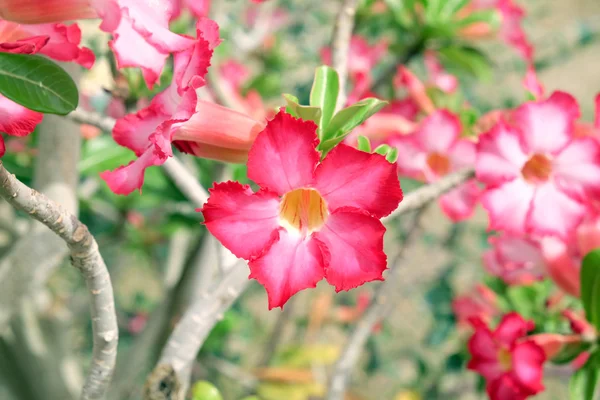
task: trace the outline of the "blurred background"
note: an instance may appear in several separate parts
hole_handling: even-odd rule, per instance
[[[39,166],[42,135],[51,130],[68,136],[74,145],[82,141],[76,175],[68,178],[76,185],[80,217],[96,237],[113,279],[121,337],[117,370],[109,400],[140,399],[145,377],[152,370],[175,322],[210,278],[223,272],[220,265],[203,268],[202,255],[217,248],[213,240],[208,239],[199,214],[158,167],[147,170],[143,195],[114,196],[97,174],[127,163],[135,156],[96,128],[76,125],[56,117],[48,117],[35,135],[7,141],[9,151],[3,160],[7,168],[26,184],[54,184],[35,172],[52,166]],[[465,370],[467,355],[464,344],[466,332],[457,327],[451,304],[454,297],[469,291],[482,279],[481,253],[487,246],[487,218],[480,208],[470,221],[453,225],[434,204],[426,210],[420,235],[406,251],[393,312],[373,331],[352,378],[350,399],[483,399],[479,377]],[[225,400],[255,393],[263,400],[303,400],[323,398],[328,374],[353,326],[369,303],[376,283],[366,284],[352,292],[335,294],[327,284],[298,294],[283,309],[268,311],[265,290],[253,280],[247,290],[219,320],[201,351],[193,368],[193,380],[208,380],[218,387]],[[6,264],[21,246],[21,236],[31,228],[29,219],[2,202],[0,206],[0,323],[0,400],[76,399],[91,351],[91,329],[86,292],[80,277],[61,252],[36,261],[48,266],[32,275],[26,271],[35,254],[29,254],[18,263]],[[246,0],[213,0],[210,16],[220,24],[223,41],[212,61],[215,69],[235,60],[246,68],[238,91],[251,104],[255,92],[263,105],[259,112],[284,104],[280,93],[293,93],[306,105],[315,67],[322,63],[321,50],[329,45],[338,3],[333,1],[299,0],[270,1],[258,8]],[[521,0],[526,12],[525,29],[536,50],[535,59],[541,81],[549,92],[555,89],[567,90],[579,100],[586,119],[593,119],[593,99],[600,89],[600,3],[596,0]],[[72,71],[79,78],[83,106],[117,117],[140,106],[171,80],[167,69],[159,87],[149,92],[137,71],[117,74],[106,45],[107,39],[92,21],[82,23],[85,43],[97,53],[98,61],[90,72]],[[521,83],[526,67],[511,48],[494,39],[472,42],[490,62],[485,72],[454,70],[470,104],[481,113],[518,104],[526,98]],[[224,170],[218,163],[179,155],[206,188],[216,181],[246,178],[243,165]],[[380,23],[358,14],[357,31],[373,43],[394,29],[386,16],[378,16]],[[559,370],[546,372],[547,389],[538,399],[565,399],[567,377]],[[388,250],[400,243],[406,221],[399,221],[385,237]],[[2,309],[25,285],[29,285],[32,295],[9,312]],[[32,234],[33,253],[62,244]],[[185,15],[174,22],[173,31],[189,32],[191,18]],[[423,58],[416,54],[408,63],[411,69],[423,72]],[[398,55],[411,43],[398,32]],[[395,52],[385,54],[385,65],[396,63]],[[403,186],[406,193],[419,184],[406,181]]]

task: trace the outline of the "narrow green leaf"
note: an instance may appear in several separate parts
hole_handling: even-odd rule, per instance
[[[357,139],[357,146],[360,151],[365,151],[363,152],[371,153],[371,145],[369,140],[366,136],[359,135]]]
[[[398,150],[397,148],[393,148],[387,153],[386,158],[386,160],[391,163],[395,163],[397,161],[398,157]]]
[[[451,46],[440,49],[438,52],[442,64],[448,69],[450,73],[462,73],[466,72],[477,78],[484,80],[491,80],[493,74],[491,62],[489,60],[485,55],[478,50],[470,47]]]
[[[454,26],[456,29],[460,29],[476,23],[483,23],[488,25],[494,30],[499,28],[501,23],[501,17],[498,11],[494,9],[490,9],[488,10],[484,10],[474,11],[464,18],[456,22]]]
[[[78,104],[78,94],[77,87],[68,73],[55,63],[41,56],[6,53],[0,53],[0,93],[9,99],[32,110],[43,113],[66,115],[75,109]]]
[[[598,352],[594,352],[589,358],[585,365],[574,373],[569,382],[569,400],[594,400],[594,396],[598,379],[599,356]]]
[[[337,72],[329,66],[321,66],[316,69],[312,88],[310,94],[310,106],[320,108],[322,112],[320,121],[318,123],[320,130],[324,130],[329,123],[334,113],[337,101],[339,90],[339,78]]]
[[[391,148],[390,146],[386,144],[383,144],[379,146],[374,150],[374,154],[375,153],[386,156],[385,155],[391,150]]]
[[[600,249],[595,249],[587,254],[583,259],[580,275],[581,287],[581,298],[585,311],[587,320],[591,323],[598,329],[600,329]]]
[[[340,111],[334,116],[322,135],[322,140],[320,146],[320,150],[325,154],[343,140],[350,132],[388,104],[387,102],[374,98],[366,98]]]
[[[303,106],[298,104],[298,100],[295,96],[287,94],[283,95],[287,103],[286,111],[293,116],[304,120],[308,120],[313,121],[318,124],[321,118],[322,113],[320,108],[316,107],[307,106]]]

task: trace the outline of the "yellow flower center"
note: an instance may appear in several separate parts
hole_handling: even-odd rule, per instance
[[[550,159],[546,156],[542,154],[534,154],[525,164],[522,168],[521,172],[525,180],[534,183],[547,181],[552,171],[552,163]]]
[[[509,350],[505,349],[506,348],[502,348],[498,351],[497,358],[498,356],[498,361],[501,367],[504,371],[510,371],[512,368],[512,356]]]
[[[445,155],[435,152],[429,154],[426,161],[430,169],[439,176],[443,176],[449,173],[451,168],[450,161]]]
[[[328,216],[326,202],[316,190],[303,188],[291,191],[285,194],[281,200],[279,218],[280,225],[288,230],[295,230],[304,234],[309,234],[320,229],[324,224]]]

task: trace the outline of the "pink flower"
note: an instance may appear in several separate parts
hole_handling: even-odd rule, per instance
[[[475,160],[475,143],[467,139],[460,138],[461,124],[457,117],[445,110],[436,111],[425,119],[413,134],[389,138],[388,143],[396,147],[399,153],[398,164],[400,174],[409,177],[427,182],[434,182],[451,172],[463,169],[474,164]],[[455,221],[463,220],[471,216],[479,196],[479,189],[474,181],[469,181],[446,194],[440,198],[439,202],[442,209],[448,217]]]
[[[243,65],[233,60],[229,60],[220,65],[221,90],[225,91],[228,98],[232,104],[231,107],[238,111],[250,116],[257,120],[263,120],[268,117],[267,110],[259,93],[255,90],[250,90],[243,95],[243,87],[250,77],[250,71]]]
[[[315,148],[318,143],[316,133],[317,127],[313,122],[298,120],[281,110],[258,136],[250,151],[248,163],[248,176],[262,188],[256,194],[248,187],[235,182],[215,184],[208,201],[202,210],[208,230],[227,248],[238,257],[249,260],[250,278],[256,279],[267,289],[269,308],[282,307],[291,296],[301,290],[315,286],[323,277],[339,291],[352,289],[372,280],[383,280],[382,274],[386,267],[386,256],[383,250],[383,237],[385,228],[379,219],[394,210],[402,199],[402,194],[394,165],[387,162],[383,156],[362,152],[343,144],[338,145],[319,163],[320,155]]]
[[[358,136],[364,136],[370,139],[370,143],[374,147],[384,143],[392,136],[408,134],[414,131],[418,128],[418,124],[413,122],[416,118],[419,111],[418,107],[409,97],[408,99],[391,101],[389,105],[368,119],[362,124],[351,132],[346,139],[346,143],[351,145],[356,146],[356,141]]]
[[[99,0],[0,0],[0,18],[7,20],[25,24],[35,24],[65,21],[80,19],[97,18],[98,13],[95,7],[100,7],[102,3],[109,3],[109,1]]]
[[[472,292],[456,297],[452,302],[452,309],[456,317],[458,324],[462,326],[471,326],[472,320],[480,320],[488,324],[494,317],[500,313],[497,303],[497,297],[495,293],[486,286],[481,284],[477,284]]]
[[[406,87],[410,97],[419,107],[423,111],[427,114],[430,114],[434,112],[436,108],[433,102],[427,93],[425,85],[409,70],[405,66],[400,66],[396,75],[394,78],[394,85],[397,87]]]
[[[211,0],[175,0],[175,7],[174,17],[180,15],[182,9],[186,8],[197,18],[208,17],[209,12],[211,4]]]
[[[486,134],[480,136],[476,164],[477,178],[488,187],[482,198],[482,203],[489,213],[491,229],[499,229],[516,234],[554,235],[566,240],[583,218],[586,211],[586,204],[600,189],[600,145],[591,138],[574,138],[574,124],[579,115],[578,105],[570,95],[556,91],[551,97],[543,101],[525,103],[513,113],[514,127],[502,121]]]
[[[581,335],[565,335],[550,333],[542,333],[527,337],[524,341],[532,342],[539,346],[544,352],[546,359],[550,360],[556,356],[568,345],[581,343],[583,339]]]
[[[16,23],[0,20],[0,51],[32,54],[37,53],[43,54],[58,61],[74,61],[87,68],[91,67],[95,61],[95,57],[92,51],[85,47],[80,47],[81,37],[81,32],[77,24],[68,25],[58,24],[22,25]]]
[[[30,110],[0,95],[0,131],[12,136],[21,137],[26,136],[32,132],[35,128],[43,119],[43,114]],[[4,139],[0,134],[0,157],[4,156],[6,149]]]
[[[542,279],[546,276],[547,272],[546,262],[543,255],[540,243],[534,239],[504,234],[505,235],[488,238],[492,248],[484,253],[483,259],[486,269],[490,274],[501,278],[507,283],[513,285],[526,285]]]
[[[511,313],[505,315],[496,329],[492,331],[481,321],[475,323],[476,330],[467,344],[472,357],[468,364],[468,368],[477,372],[486,379],[486,389],[491,400],[523,400],[544,390],[542,382],[543,372],[543,365],[546,359],[543,349],[532,341],[520,341],[534,326],[532,321],[525,321],[519,314]]]
[[[447,93],[452,93],[458,88],[458,81],[456,77],[445,71],[439,61],[435,52],[431,50],[427,50],[424,54],[424,62],[433,85]]]

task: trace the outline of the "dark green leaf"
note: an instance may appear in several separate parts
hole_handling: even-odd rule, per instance
[[[371,145],[369,140],[366,136],[359,135],[357,139],[357,146],[359,150],[369,153],[371,153]]]
[[[0,93],[11,100],[32,110],[43,113],[66,115],[75,109],[78,104],[78,94],[77,87],[68,73],[55,63],[41,56],[5,53],[0,53]]]
[[[569,383],[569,396],[570,400],[593,400],[596,389],[596,385],[598,380],[599,355],[596,351],[590,357],[584,366],[574,373]]]
[[[558,354],[551,359],[552,363],[557,364],[566,364],[572,362],[576,358],[583,352],[587,350],[591,347],[591,343],[587,342],[579,342],[577,343],[568,343],[562,348]]]
[[[492,68],[491,63],[486,56],[479,51],[469,47],[452,46],[440,49],[438,53],[441,61],[448,70],[452,73],[458,74],[466,72],[480,79],[486,80],[490,80],[492,76]]]
[[[316,107],[307,106],[303,106],[298,104],[298,99],[294,96],[287,94],[283,95],[287,103],[286,111],[290,114],[297,118],[300,118],[306,121],[307,120],[313,121],[318,124],[321,118],[322,113],[320,108]]]
[[[339,90],[339,78],[337,72],[329,66],[321,66],[316,69],[313,84],[310,95],[310,106],[320,108],[321,110],[321,118],[318,123],[320,130],[324,130],[329,123],[334,113],[337,101]]]
[[[319,148],[325,154],[339,143],[355,128],[384,107],[388,103],[375,98],[367,98],[339,111],[333,118],[323,133],[323,138]]]
[[[585,311],[587,320],[598,329],[600,329],[600,249],[595,249],[586,255],[583,260],[580,274],[581,286],[581,298]]]

